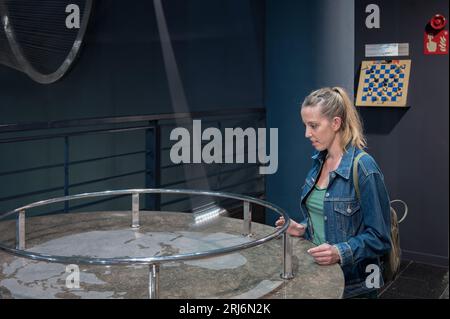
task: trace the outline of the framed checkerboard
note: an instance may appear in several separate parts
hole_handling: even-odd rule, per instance
[[[362,61],[361,70],[355,106],[376,106],[405,107],[407,102],[407,96],[411,64],[411,60],[375,60],[371,61]]]

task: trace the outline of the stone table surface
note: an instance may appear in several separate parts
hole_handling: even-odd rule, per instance
[[[197,224],[192,213],[140,211],[140,227],[136,229],[131,228],[131,211],[58,214],[26,218],[26,251],[63,256],[81,256],[105,258],[122,257],[144,257],[202,252],[231,246],[259,239],[274,232],[275,228],[252,222],[252,237],[242,235],[243,220],[223,216]],[[293,267],[295,278],[288,280],[281,279],[282,265],[282,239],[278,238],[258,246],[213,258],[165,263],[160,266],[159,288],[160,298],[192,299],[197,298],[278,298],[342,298],[344,286],[344,278],[340,265],[320,266],[306,252],[314,244],[299,238],[293,238]],[[0,250],[0,298],[148,298],[149,265],[143,265],[81,265],[69,266],[62,264],[37,261],[15,256]],[[15,246],[15,221],[0,221],[0,242]],[[79,288],[73,286],[74,273],[70,271],[79,267]]]

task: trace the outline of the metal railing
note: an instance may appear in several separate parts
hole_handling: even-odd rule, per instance
[[[193,181],[183,179],[171,180],[162,180],[171,170],[175,170],[184,164],[165,163],[161,158],[161,154],[169,149],[163,142],[162,131],[171,126],[170,121],[187,121],[191,119],[205,119],[204,124],[219,125],[224,121],[244,116],[248,119],[265,120],[265,111],[261,108],[241,108],[207,112],[177,113],[78,119],[44,122],[0,124],[0,146],[26,144],[26,148],[37,148],[33,143],[48,143],[52,140],[58,141],[59,145],[53,152],[58,155],[60,161],[40,163],[34,161],[32,156],[21,166],[11,161],[11,165],[5,165],[0,171],[0,177],[25,185],[24,180],[19,181],[16,177],[25,178],[25,174],[39,174],[50,171],[60,175],[44,186],[24,188],[14,192],[6,191],[0,197],[0,211],[5,211],[17,206],[25,200],[32,201],[34,196],[69,196],[77,188],[76,192],[86,192],[93,191],[92,184],[98,184],[100,189],[116,188],[127,188],[121,185],[113,186],[107,184],[117,181],[125,182],[143,177],[143,183],[130,185],[131,187],[154,188],[192,188],[182,184]],[[135,148],[115,151],[112,153],[92,154],[91,150],[74,151],[80,143],[79,138],[98,138],[102,135],[113,136],[128,134],[140,134],[139,143]],[[135,168],[119,173],[112,171],[107,174],[80,180],[76,180],[72,177],[81,165],[103,165],[103,161],[132,161],[138,157],[141,162]],[[226,191],[232,187],[253,183],[264,184],[264,176],[250,176],[245,180],[226,182],[228,176],[235,176],[235,173],[251,167],[256,171],[258,164],[246,164],[238,167],[224,169],[194,178],[211,178],[219,181],[212,189],[216,191]],[[148,194],[145,199],[145,208],[157,210],[179,204],[187,203],[187,197],[173,199],[169,201],[161,200],[160,194]],[[65,206],[50,213],[68,212],[89,206],[106,203],[119,198],[113,197],[71,207],[68,202],[63,202]],[[251,194],[257,196],[265,194],[263,189]],[[127,137],[132,141],[134,137]]]
[[[80,194],[49,199],[32,203],[15,209],[0,216],[0,221],[14,214],[16,218],[16,247],[8,247],[5,243],[0,243],[0,249],[17,256],[47,262],[67,264],[102,265],[118,265],[141,264],[149,266],[149,298],[159,298],[159,275],[161,263],[216,257],[263,244],[282,235],[283,239],[283,266],[281,278],[291,280],[294,276],[292,269],[292,240],[287,231],[289,226],[290,218],[280,207],[263,200],[243,195],[221,192],[179,189],[129,189]],[[115,196],[120,195],[124,196],[131,195],[131,219],[130,224],[132,228],[140,228],[140,217],[139,194],[182,194],[208,196],[231,199],[242,201],[244,214],[243,223],[243,235],[249,235],[251,231],[252,216],[251,211],[251,204],[259,205],[272,210],[285,218],[286,223],[280,228],[268,235],[253,241],[214,250],[183,254],[178,254],[167,256],[138,257],[128,258],[96,258],[72,256],[58,256],[33,252],[29,250],[25,251],[26,247],[26,231],[25,227],[26,211],[35,207],[39,207],[55,203],[95,197]]]

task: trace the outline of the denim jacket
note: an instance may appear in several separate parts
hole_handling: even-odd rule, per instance
[[[369,265],[377,265],[379,270],[379,287],[383,285],[380,257],[391,249],[390,238],[390,200],[384,182],[384,178],[374,159],[368,154],[360,158],[358,168],[358,176],[361,199],[358,199],[353,182],[353,159],[362,151],[352,146],[347,146],[338,168],[329,174],[329,182],[325,196],[324,207],[325,241],[338,249],[341,259],[341,265],[345,279],[345,289],[344,294],[345,298],[373,291],[373,287],[371,288],[366,285],[366,280],[373,271],[373,266],[365,268]],[[326,151],[314,153],[313,160],[313,166],[307,175],[306,180],[301,192],[301,207],[302,223],[307,226],[304,238],[311,240],[314,235],[314,231],[309,214],[306,207],[306,200],[318,179],[326,155]]]

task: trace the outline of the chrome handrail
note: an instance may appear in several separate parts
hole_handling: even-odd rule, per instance
[[[168,256],[133,258],[89,258],[58,256],[53,256],[29,252],[25,252],[21,249],[14,249],[0,243],[0,248],[11,253],[24,257],[51,262],[112,265],[115,264],[133,263],[144,264],[168,262],[178,260],[204,258],[221,255],[235,251],[256,246],[278,237],[286,231],[289,225],[289,216],[279,207],[274,204],[255,198],[247,196],[224,192],[218,192],[197,190],[175,189],[129,189],[127,190],[119,190],[85,193],[55,198],[34,202],[5,213],[0,216],[0,221],[13,214],[18,214],[31,208],[67,201],[94,197],[142,194],[162,194],[178,194],[201,195],[219,197],[239,200],[263,206],[272,210],[284,217],[288,222],[275,232],[260,239],[252,242],[215,250],[208,252],[183,254]]]
[[[272,203],[245,195],[241,195],[230,193],[199,190],[175,189],[130,189],[126,190],[117,190],[78,194],[39,201],[17,208],[4,214],[0,215],[0,221],[14,214],[17,214],[16,248],[9,247],[0,242],[0,249],[20,257],[54,263],[71,264],[106,265],[141,264],[150,265],[155,273],[155,264],[158,269],[160,264],[169,262],[196,259],[209,258],[223,255],[257,246],[283,235],[283,270],[280,276],[284,279],[289,279],[293,278],[291,257],[292,257],[292,248],[291,239],[287,232],[291,220],[284,210]],[[244,217],[244,222],[251,222],[251,213],[245,214],[249,209],[250,203],[262,206],[270,209],[284,217],[286,223],[274,232],[262,238],[250,242],[219,249],[192,253],[163,256],[124,258],[117,257],[113,258],[96,258],[73,256],[61,256],[38,253],[29,251],[25,251],[25,211],[31,208],[72,200],[96,197],[107,196],[128,195],[132,195],[132,227],[139,227],[137,222],[136,211],[139,212],[138,199],[138,194],[177,194],[200,195],[225,198],[239,200],[244,202]],[[149,293],[151,297],[157,296],[154,291]],[[250,227],[244,225],[244,229],[250,230]]]

